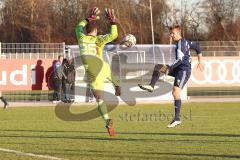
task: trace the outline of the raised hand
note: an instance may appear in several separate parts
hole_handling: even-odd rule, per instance
[[[99,19],[100,19],[99,14],[100,14],[100,10],[96,7],[95,7],[91,9],[88,16],[87,20],[90,21],[95,21]]]
[[[114,9],[109,8],[105,8],[105,13],[107,17],[112,24],[115,24],[117,22],[116,18],[114,14]]]

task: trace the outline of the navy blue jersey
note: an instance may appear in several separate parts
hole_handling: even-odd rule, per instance
[[[171,64],[171,69],[175,71],[178,70],[182,70],[191,71],[191,58],[190,51],[191,49],[195,50],[197,54],[199,54],[201,53],[199,45],[197,43],[191,42],[183,38],[177,42],[176,47],[175,54],[176,52],[176,59],[172,65]]]

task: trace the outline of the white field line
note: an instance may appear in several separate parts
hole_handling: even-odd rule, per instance
[[[0,153],[2,151],[3,152],[14,153],[18,155],[28,156],[32,157],[36,157],[45,159],[54,160],[66,160],[66,159],[55,157],[47,155],[42,155],[30,153],[20,151],[7,149],[3,148],[0,148]]]

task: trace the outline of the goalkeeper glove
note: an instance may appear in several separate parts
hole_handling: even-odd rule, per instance
[[[116,24],[116,20],[117,21],[115,16],[114,13],[114,9],[109,8],[105,8],[105,12],[107,17],[109,20],[111,24]]]
[[[100,19],[99,14],[100,14],[100,10],[96,7],[92,8],[87,19],[90,23],[90,21],[95,21],[99,19]]]

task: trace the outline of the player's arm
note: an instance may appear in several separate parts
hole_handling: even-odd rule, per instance
[[[88,23],[89,22],[85,19],[83,20],[77,25],[75,29],[76,35],[78,40],[83,38],[85,36],[84,32],[84,28]]]
[[[110,32],[108,34],[101,36],[98,37],[98,45],[100,46],[108,43],[113,41],[114,40],[118,37],[118,31],[117,26],[116,24],[112,24],[110,30]]]
[[[201,50],[199,45],[197,43],[191,42],[190,43],[190,49],[192,49],[196,51],[198,59],[198,63],[197,68],[199,68],[202,72],[204,69],[203,61],[202,58],[203,60]]]
[[[198,63],[197,68],[199,68],[202,72],[204,69],[204,67],[202,59],[203,59],[202,56],[201,52],[200,54],[197,55],[198,59]]]
[[[109,8],[106,8],[105,11],[105,13],[108,19],[111,24],[111,26],[109,34],[107,34],[103,36],[99,36],[98,43],[99,46],[106,44],[113,41],[114,40],[118,37],[118,31],[116,21],[117,21],[115,16],[114,14],[114,10]]]

